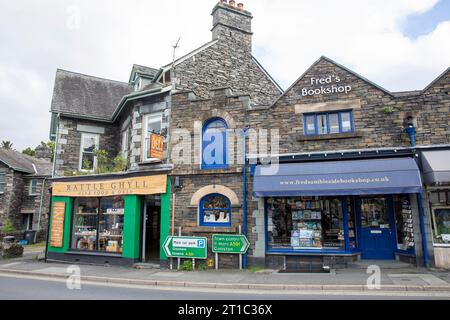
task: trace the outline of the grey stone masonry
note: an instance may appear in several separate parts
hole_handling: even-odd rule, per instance
[[[193,90],[198,97],[207,98],[211,89],[229,87],[237,94],[250,96],[252,105],[270,105],[281,95],[282,91],[279,87],[255,59],[252,54],[251,14],[223,4],[218,4],[213,11],[214,22],[213,37],[216,42],[210,46],[176,65],[175,70],[176,84],[177,90]]]

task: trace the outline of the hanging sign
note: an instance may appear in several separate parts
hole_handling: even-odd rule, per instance
[[[51,229],[50,242],[50,246],[56,248],[63,248],[64,227],[65,215],[65,210],[66,206],[65,202],[53,202],[53,211],[51,219]]]
[[[149,150],[149,158],[155,159],[164,160],[163,151],[164,153],[164,137],[160,135],[155,134],[151,134],[149,141],[150,145]]]

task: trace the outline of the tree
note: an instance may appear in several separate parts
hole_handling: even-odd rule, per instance
[[[1,144],[1,148],[6,149],[12,149],[13,144],[9,141],[2,141]]]
[[[23,153],[23,154],[34,157],[35,155],[35,150],[34,150],[29,147],[21,152]]]

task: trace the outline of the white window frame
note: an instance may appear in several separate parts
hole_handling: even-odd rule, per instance
[[[39,195],[39,192],[37,191],[38,187],[38,180],[36,179],[31,179],[29,185],[29,195],[31,196],[35,196]],[[33,182],[37,183],[36,184],[36,192],[33,193]]]
[[[0,182],[0,186],[2,186],[2,188],[0,188],[0,194],[4,194],[6,187],[6,174],[4,173],[0,173],[0,176],[3,176],[3,182]]]
[[[130,136],[129,132],[129,128],[127,128],[123,131],[122,132],[122,143],[121,148],[122,156],[126,159],[128,159],[129,153],[129,145],[130,147],[129,140]]]
[[[33,230],[33,224],[34,214],[23,214],[23,216],[26,216],[26,225],[24,231],[29,231]]]
[[[436,221],[435,210],[444,209],[450,209],[450,206],[443,205],[441,206],[432,207],[431,209],[432,213],[433,233],[433,243],[434,247],[442,247],[449,248],[450,246],[450,244],[440,243],[436,243],[435,241],[437,236],[437,225]]]
[[[81,138],[80,148],[79,159],[79,171],[82,172],[94,172],[97,166],[97,156],[96,158],[94,154],[93,170],[87,170],[82,168],[83,160],[83,152],[84,148],[83,144],[84,140],[86,137],[90,138],[94,138],[95,140],[96,149],[100,148],[99,147],[99,141],[100,135],[98,134],[86,133],[82,133]]]
[[[156,112],[158,113],[153,113],[144,115],[143,120],[144,122],[142,127],[144,129],[142,137],[143,149],[142,147],[143,152],[142,159],[144,159],[144,162],[151,162],[155,161],[159,162],[162,160],[154,158],[149,158],[147,157],[148,153],[149,142],[148,129],[148,119],[152,117],[154,117],[156,121],[155,122],[159,119],[161,126],[161,131],[162,129],[162,124],[163,116],[162,112]],[[161,133],[156,133],[159,134]]]

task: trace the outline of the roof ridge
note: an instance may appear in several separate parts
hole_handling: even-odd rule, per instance
[[[71,74],[78,75],[94,79],[96,79],[111,82],[123,84],[127,86],[129,86],[129,84],[130,83],[117,80],[109,79],[97,76],[89,75],[84,73],[67,70],[59,68],[57,68],[57,72],[60,71]]]

